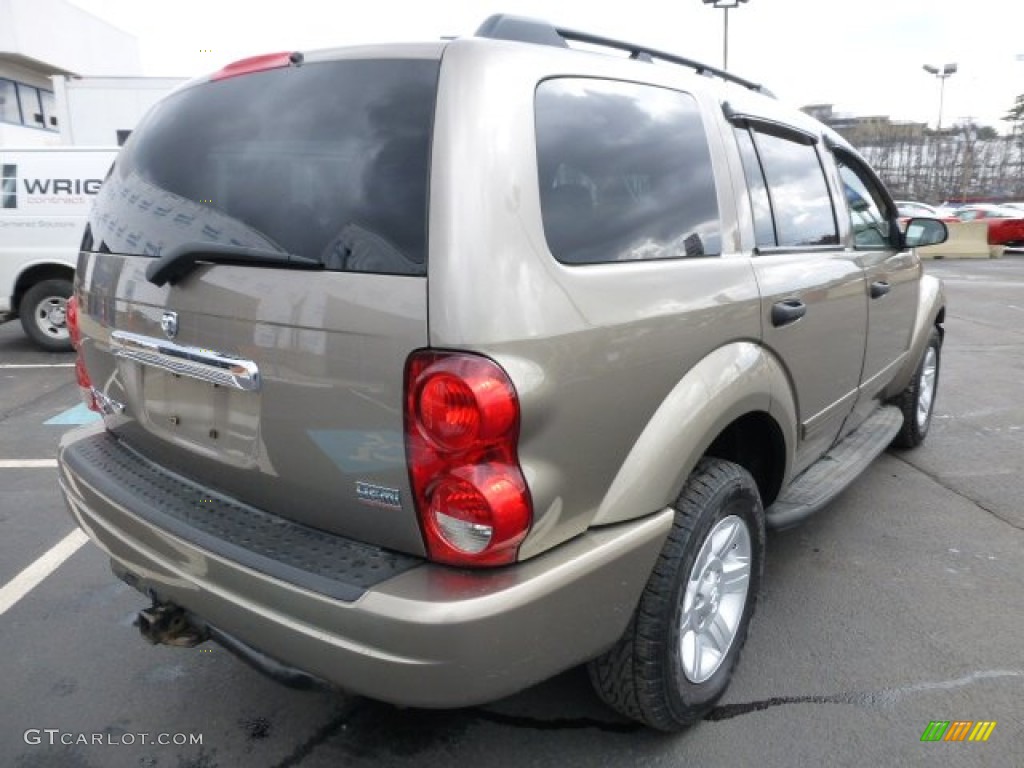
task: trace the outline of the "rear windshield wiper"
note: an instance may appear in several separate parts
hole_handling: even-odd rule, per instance
[[[185,243],[172,248],[147,266],[146,273],[147,280],[157,286],[162,286],[168,283],[173,285],[182,279],[201,263],[233,264],[237,265],[279,267],[298,269],[323,269],[323,264],[319,261],[281,251],[210,243]]]

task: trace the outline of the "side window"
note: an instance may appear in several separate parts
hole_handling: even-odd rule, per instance
[[[838,243],[838,233],[831,198],[820,161],[813,145],[755,128],[753,133],[772,204],[778,247],[829,245]]]
[[[869,249],[885,248],[890,246],[890,224],[883,213],[884,204],[878,195],[873,182],[849,161],[837,156],[836,158],[851,223],[855,247]]]
[[[17,97],[15,83],[11,81],[0,79],[0,121],[17,124],[21,124],[21,114]]]
[[[543,226],[550,251],[561,263],[574,264],[711,256],[721,253],[720,219],[709,147],[696,101],[688,94],[656,87],[621,82],[576,78],[559,78],[541,82],[535,95],[537,156]]]
[[[38,89],[23,83],[17,83],[18,94],[21,107],[23,123],[28,126],[35,127],[45,127],[42,108],[40,103]]]
[[[735,132],[748,189],[754,224],[756,245],[760,247],[776,246],[777,243],[770,200],[761,165],[749,129],[745,127],[736,127]]]

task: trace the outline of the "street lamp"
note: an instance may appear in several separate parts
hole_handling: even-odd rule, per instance
[[[935,76],[940,80],[940,98],[937,129],[936,133],[941,135],[944,95],[944,87],[946,79],[957,71],[957,63],[949,63],[943,66],[941,70],[937,67],[925,64],[922,68],[927,72]]]
[[[724,22],[723,45],[723,71],[728,69],[728,29],[729,9],[739,7],[740,4],[748,2],[750,0],[702,0],[704,4],[711,5],[715,8],[719,8],[725,10]]]

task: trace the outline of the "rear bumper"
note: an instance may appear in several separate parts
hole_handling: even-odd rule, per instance
[[[407,706],[452,707],[477,704],[503,697],[595,656],[610,646],[623,633],[673,521],[670,509],[640,521],[594,530],[551,551],[515,566],[483,571],[460,570],[423,563],[364,588],[356,598],[345,601],[314,588],[290,582],[208,547],[139,515],[120,493],[110,493],[108,477],[91,476],[69,459],[77,443],[94,439],[103,429],[95,425],[66,434],[58,454],[61,487],[74,519],[113,560],[115,571],[130,573],[138,589],[181,606],[213,626],[284,665],[296,667],[354,693]],[[182,481],[168,473],[168,482]]]

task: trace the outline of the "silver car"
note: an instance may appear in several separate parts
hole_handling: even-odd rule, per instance
[[[912,448],[927,435],[936,391],[945,307],[941,283],[924,275],[913,246],[945,239],[942,222],[913,218],[901,233],[894,203],[871,169],[841,137],[744,79],[671,54],[502,15],[488,20],[474,38],[256,57],[194,81],[159,103],[133,133],[99,194],[81,249],[69,323],[78,349],[77,383],[103,423],[67,434],[59,452],[60,485],[77,522],[109,556],[115,573],[153,600],[137,621],[149,641],[189,646],[212,638],[280,679],[297,684],[321,682],[404,706],[456,707],[494,700],[585,662],[601,699],[625,715],[666,731],[694,723],[720,698],[737,663],[761,584],[766,526],[790,526],[822,507],[890,444]],[[625,50],[629,57],[573,50],[571,40]]]

